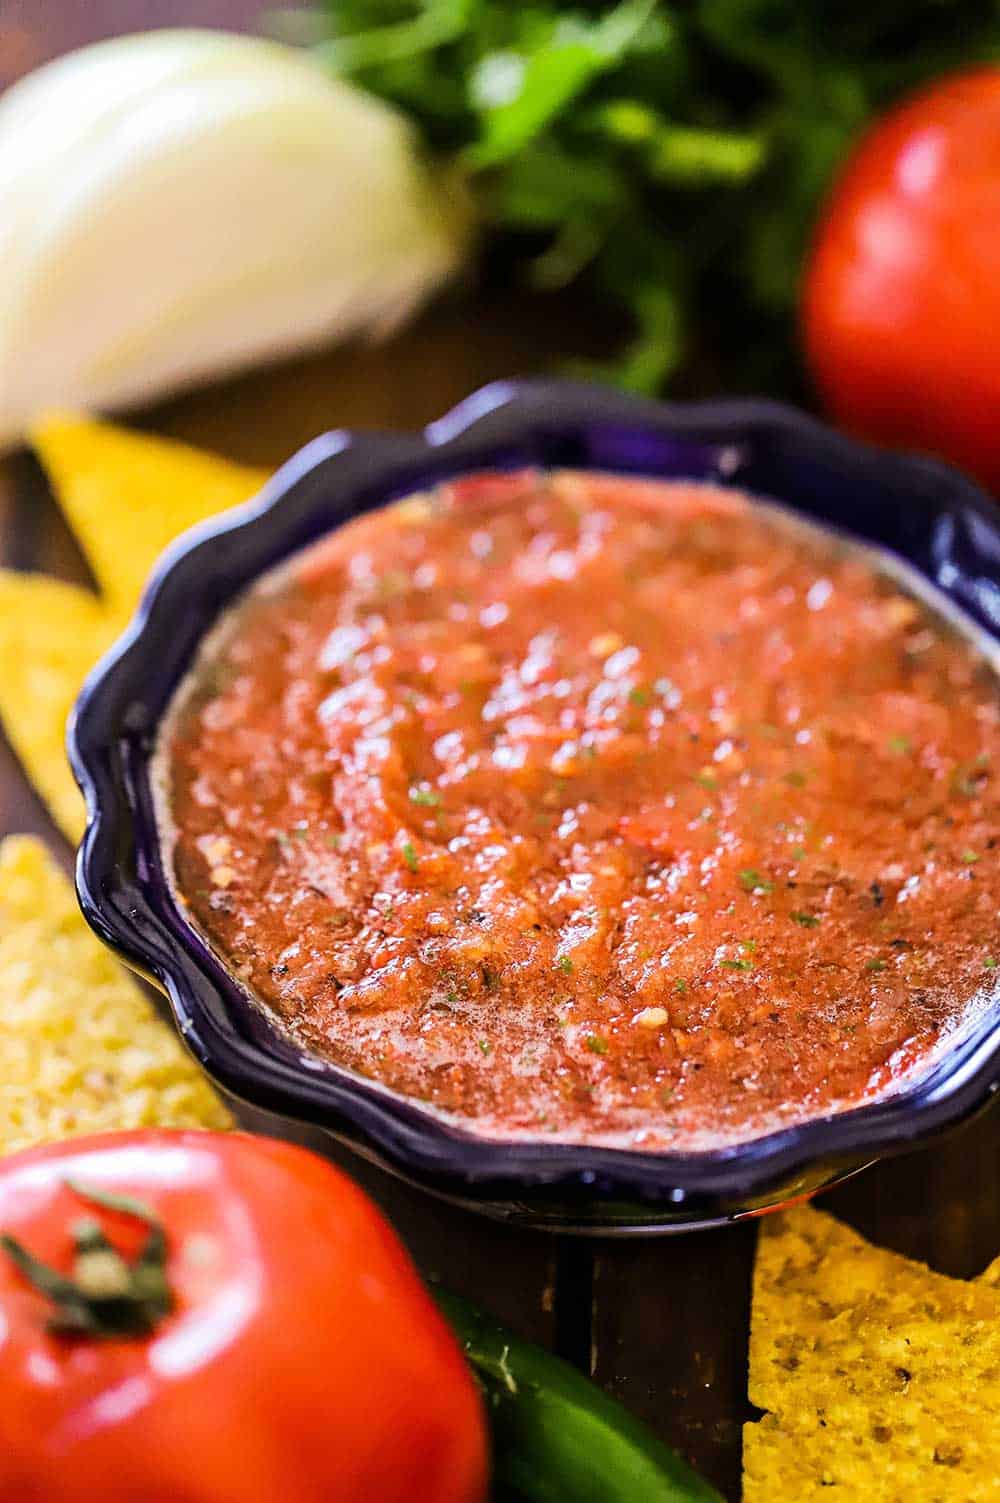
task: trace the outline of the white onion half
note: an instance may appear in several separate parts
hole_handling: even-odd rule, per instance
[[[382,332],[398,323],[461,264],[467,245],[468,213],[453,186],[436,180],[422,161],[406,120],[384,104],[329,76],[307,53],[272,42],[215,31],[155,31],[86,48],[39,69],[0,98],[0,447],[16,440],[39,411],[49,407],[117,409],[224,372],[366,330]]]

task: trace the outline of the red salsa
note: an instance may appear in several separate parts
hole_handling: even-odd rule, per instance
[[[230,967],[303,1046],[492,1137],[546,1135],[664,1149],[718,1146],[861,1102],[895,1088],[996,991],[1000,958],[1000,827],[997,816],[1000,716],[996,675],[980,648],[863,550],[727,490],[588,474],[475,475],[351,522],[258,583],[213,634],[179,696],[161,746],[161,813],[180,898]]]

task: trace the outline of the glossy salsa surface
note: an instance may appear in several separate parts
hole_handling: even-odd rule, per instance
[[[212,635],[178,697],[160,743],[160,818],[180,899],[231,968],[302,1045],[490,1136],[549,1137],[665,1150],[716,1147],[871,1099],[905,1081],[996,988],[1000,958],[1000,829],[996,792],[1000,731],[996,674],[979,649],[856,548],[729,490],[577,473],[474,475],[349,523],[258,583]]]

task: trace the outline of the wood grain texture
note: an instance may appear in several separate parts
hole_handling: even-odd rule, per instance
[[[393,1219],[425,1272],[483,1303],[527,1336],[562,1348],[690,1458],[735,1501],[739,1494],[740,1425],[746,1417],[747,1318],[754,1235],[752,1225],[652,1241],[568,1244],[502,1227],[429,1199],[317,1136],[253,1112],[242,1112],[247,1125],[304,1140],[328,1152],[365,1185]],[[597,352],[608,335],[580,305],[530,302],[496,288],[475,298],[451,298],[391,344],[340,350],[252,374],[171,401],[132,420],[245,461],[276,465],[317,432],[339,426],[414,428],[430,420],[485,380],[544,369],[556,354]],[[1000,1248],[1000,1114],[995,1112],[933,1149],[878,1166],[824,1198],[823,1202],[870,1237],[956,1276],[977,1274]],[[76,44],[144,26],[189,23],[252,26],[260,6],[240,0],[0,0],[0,82]],[[69,578],[86,578],[76,546],[57,514],[34,460],[22,453],[0,464],[0,559],[19,568],[42,568]],[[31,830],[47,836],[67,864],[70,858],[5,745],[0,744],[0,831]]]
[[[745,1224],[659,1240],[597,1244],[594,1260],[591,1375],[643,1419],[729,1497],[739,1497],[742,1423],[754,1414],[746,1398],[746,1358],[755,1227]]]

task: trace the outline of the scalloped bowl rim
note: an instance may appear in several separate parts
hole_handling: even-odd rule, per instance
[[[626,1197],[683,1204],[722,1197],[767,1197],[767,1189],[820,1163],[851,1165],[906,1149],[971,1117],[1000,1089],[1000,1015],[976,1036],[946,1050],[929,1074],[897,1093],[846,1111],[812,1119],[728,1146],[682,1153],[527,1139],[493,1139],[456,1127],[365,1077],[307,1055],[274,1034],[277,1052],[218,1023],[206,995],[225,1013],[254,1008],[245,991],[174,904],[174,925],[164,925],[158,886],[159,832],[137,806],[135,781],[123,791],[124,747],[129,737],[148,736],[147,770],[155,748],[155,728],[101,724],[106,699],[146,680],[147,657],[163,624],[177,632],[169,598],[173,581],[193,575],[219,541],[273,524],[291,494],[330,470],[330,493],[346,456],[363,461],[350,492],[378,493],[373,506],[420,487],[399,475],[457,473],[498,464],[497,454],[570,425],[618,425],[668,441],[716,446],[720,456],[752,435],[795,439],[804,450],[935,495],[1000,527],[1000,512],[968,479],[934,460],[883,451],[847,438],[784,404],[752,398],[669,405],[574,382],[503,381],[474,393],[419,435],[351,434],[339,429],[314,440],[284,464],[253,500],[189,530],[159,559],[128,628],[92,671],[79,695],[66,732],[71,764],[85,798],[88,822],[77,860],[77,891],[84,914],[95,931],[131,965],[166,991],[180,1033],[202,1066],[232,1094],[252,1104],[326,1128],[405,1176],[431,1176],[445,1191],[522,1196],[553,1188],[599,1205]],[[188,661],[204,635],[204,627],[190,637]],[[176,676],[154,724],[170,708]],[[264,571],[250,568],[240,589]],[[126,874],[119,858],[124,849],[132,869]],[[340,523],[317,524],[316,537]]]

